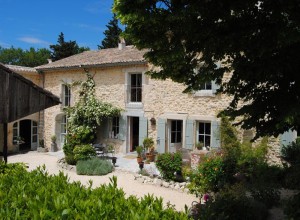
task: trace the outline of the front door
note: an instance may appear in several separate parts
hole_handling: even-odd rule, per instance
[[[30,120],[24,120],[20,121],[19,135],[22,139],[24,142],[24,143],[19,145],[19,149],[20,151],[29,150],[31,149],[31,133],[32,127],[31,129],[32,121]]]
[[[129,117],[130,127],[130,133],[129,135],[130,139],[129,144],[130,142],[130,152],[132,152],[136,150],[136,148],[139,144],[139,117]]]

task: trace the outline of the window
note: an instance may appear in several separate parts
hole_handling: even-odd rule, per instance
[[[111,121],[111,133],[112,131],[111,136],[112,138],[116,138],[116,137],[119,133],[119,117],[113,117]]]
[[[172,120],[171,123],[171,143],[181,143],[182,139],[182,121],[180,120]]]
[[[209,122],[199,122],[198,131],[198,142],[199,142],[203,143],[205,147],[209,146],[210,148],[211,144],[211,123]]]
[[[201,90],[212,90],[212,82],[210,81],[208,82],[207,82],[201,85],[200,91]]]
[[[17,122],[16,121],[13,125],[13,144],[17,144],[17,143],[19,136],[19,123]]]
[[[32,122],[32,143],[36,143],[37,145],[38,137],[38,126],[37,122],[33,121]]]
[[[62,117],[61,124],[61,128],[60,137],[61,135],[60,140],[62,145],[64,144],[66,133],[67,135],[67,120],[66,115],[63,115]]]
[[[142,74],[130,74],[130,102],[142,102]]]
[[[63,85],[63,98],[62,102],[63,106],[70,106],[71,96],[71,91],[69,86],[67,85]]]

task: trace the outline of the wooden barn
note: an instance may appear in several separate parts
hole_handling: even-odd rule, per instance
[[[47,108],[51,107],[60,103],[60,101],[58,97],[38,86],[29,80],[11,70],[0,63],[0,148],[2,152],[5,161],[7,162],[7,141],[8,131],[7,127],[8,123],[15,121],[24,117],[43,110]]]

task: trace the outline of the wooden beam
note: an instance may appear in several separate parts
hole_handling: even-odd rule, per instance
[[[3,125],[4,141],[3,150],[3,155],[5,163],[7,163],[7,151],[8,149],[7,142],[8,130],[7,132],[8,125],[9,124],[5,123]]]

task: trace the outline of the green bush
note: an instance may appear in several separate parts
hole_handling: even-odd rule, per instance
[[[74,155],[74,159],[77,161],[82,160],[86,160],[91,159],[91,158],[96,156],[97,155],[95,150],[92,145],[87,144],[89,145],[79,145],[75,146],[75,147],[73,151]]]
[[[238,186],[235,186],[229,189],[226,189],[216,195],[215,199],[208,200],[205,205],[200,207],[199,214],[199,219],[211,220],[222,219],[232,219],[236,220],[243,219],[248,219],[263,220],[267,219],[268,213],[266,206],[250,197],[246,197],[246,192]]]
[[[300,165],[292,165],[294,166],[286,167],[285,170],[284,187],[290,189],[300,190]]]
[[[0,172],[0,219],[173,219],[177,220],[182,219],[188,219],[187,215],[182,212],[178,212],[167,206],[165,209],[161,198],[156,198],[150,195],[145,196],[139,200],[134,196],[126,196],[122,189],[117,188],[116,177],[111,178],[111,183],[106,185],[101,185],[93,190],[91,181],[89,186],[85,187],[79,182],[68,183],[69,178],[61,172],[57,175],[49,175],[42,167],[29,172],[21,168],[13,169],[5,167],[8,171],[9,175]],[[1,164],[1,171],[3,169]]]
[[[167,180],[175,180],[176,177],[175,177],[174,173],[179,172],[181,171],[182,167],[182,157],[180,153],[162,153],[164,154],[159,154],[155,163],[163,178]]]
[[[225,186],[229,181],[230,175],[226,172],[225,165],[223,158],[220,156],[212,156],[214,157],[205,158],[203,162],[199,164],[199,165],[195,171],[191,173],[190,179],[190,183],[188,187],[191,193],[193,193],[197,196],[199,196],[205,193],[210,191],[213,192],[217,192]]]
[[[76,171],[78,175],[105,175],[112,172],[113,171],[113,167],[111,162],[110,161],[97,158],[93,158],[89,160],[79,160],[77,163],[76,167]]]
[[[256,187],[251,190],[251,195],[255,200],[260,202],[266,205],[267,208],[271,208],[278,205],[280,200],[280,193],[278,189],[272,187],[268,187],[262,186],[260,187]]]
[[[295,165],[300,164],[300,138],[297,138],[295,142],[293,142],[290,144],[286,146],[283,146],[281,150],[281,154],[282,158],[288,162],[292,165]]]
[[[300,193],[299,193],[293,197],[294,198],[289,199],[285,205],[284,210],[284,214],[286,215],[287,219],[295,220],[300,219]]]

